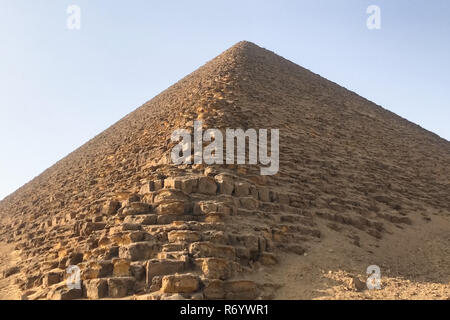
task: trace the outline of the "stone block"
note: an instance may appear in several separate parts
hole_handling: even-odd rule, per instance
[[[82,270],[82,278],[85,280],[100,278],[103,278],[111,275],[113,271],[113,265],[111,261],[91,261],[86,264]]]
[[[132,243],[128,245],[120,247],[119,250],[119,257],[125,259],[133,261],[138,261],[150,259],[154,256],[159,252],[159,245],[152,241],[146,242],[140,242]]]
[[[232,270],[230,266],[230,262],[228,260],[217,258],[204,258],[198,260],[201,260],[201,268],[203,273],[207,278],[216,279],[226,280],[232,277]]]
[[[109,201],[107,201],[103,206],[101,210],[101,213],[107,215],[111,215],[116,214],[120,207],[121,207],[121,203],[119,201],[115,201],[111,200]]]
[[[130,266],[130,271],[132,276],[139,282],[143,280],[145,280],[146,272],[146,268],[140,263],[135,263]]]
[[[141,225],[137,224],[127,223],[123,223],[122,226],[122,231],[136,231],[141,230]]]
[[[258,187],[258,196],[260,201],[266,202],[270,202],[270,193],[268,188],[266,187]]]
[[[114,298],[122,298],[127,296],[133,294],[133,291],[135,283],[135,279],[132,277],[121,277],[119,278],[109,278],[108,281],[108,293],[109,297]]]
[[[142,194],[146,194],[157,191],[161,190],[164,186],[164,181],[160,179],[156,179],[158,180],[153,180],[146,183],[142,186],[139,193]]]
[[[152,259],[147,262],[146,269],[146,282],[149,287],[152,283],[152,279],[157,276],[163,276],[183,272],[186,266],[184,261],[177,260],[173,260],[165,259],[167,260],[156,259]]]
[[[252,300],[256,298],[258,294],[257,286],[255,282],[248,280],[231,280],[224,282],[224,289],[226,293],[226,299],[241,300]]]
[[[193,257],[198,258],[214,257],[218,258],[222,258],[234,261],[235,260],[236,254],[234,247],[230,246],[214,244],[210,242],[194,242],[189,247],[189,252]]]
[[[197,192],[203,194],[212,195],[216,195],[217,191],[217,185],[214,179],[210,177],[200,177],[198,183],[198,188]]]
[[[122,210],[122,215],[126,216],[133,215],[147,214],[151,212],[151,207],[149,204],[141,202],[132,202],[125,206]]]
[[[147,214],[143,215],[127,216],[126,216],[123,222],[124,223],[136,224],[141,225],[153,225],[157,223],[157,215],[155,214]]]
[[[183,215],[185,211],[185,206],[184,202],[177,201],[175,202],[163,203],[158,205],[157,210],[157,214],[160,215]]]
[[[106,279],[94,279],[86,281],[85,280],[84,286],[85,294],[88,299],[99,299],[107,297],[108,293],[108,284]]]
[[[45,275],[43,279],[43,286],[45,287],[49,287],[62,281],[63,280],[64,272],[65,271],[51,271],[46,274]]]
[[[247,197],[250,193],[250,184],[246,182],[236,182],[235,185],[234,195],[237,197]]]
[[[167,178],[165,181],[165,185],[164,183],[165,188],[173,189],[177,189],[182,191],[187,194],[188,194],[192,193],[196,191],[198,187],[198,177],[192,177],[186,176],[188,177],[183,177]]]
[[[100,222],[87,222],[81,227],[80,231],[80,235],[83,236],[88,236],[93,233],[92,232],[104,229],[106,225],[106,223]]]
[[[113,268],[113,276],[115,277],[130,276],[130,267],[131,263],[130,260],[126,259],[116,258],[112,260]]]
[[[192,274],[179,274],[175,275],[170,275],[162,277],[162,282],[161,291],[164,293],[192,293],[198,291],[200,287],[200,281],[199,277]]]
[[[81,299],[82,297],[82,291],[83,290],[74,288],[75,289],[62,288],[55,290],[51,290],[47,296],[48,299],[55,300],[68,300]]]
[[[256,200],[252,197],[243,197],[239,199],[241,207],[248,210],[254,210],[258,208],[258,201]]]
[[[205,285],[203,292],[205,298],[211,300],[215,300],[224,299],[225,297],[225,293],[224,288],[223,281],[216,279],[212,280],[203,281],[206,282]]]
[[[231,195],[233,194],[234,190],[234,179],[231,177],[226,175],[220,174],[215,176],[215,180],[217,183],[218,187],[218,191],[220,194]]]
[[[180,190],[172,189],[163,189],[156,193],[153,200],[156,205],[163,203],[178,202],[185,202],[189,201],[189,196],[184,193]]]

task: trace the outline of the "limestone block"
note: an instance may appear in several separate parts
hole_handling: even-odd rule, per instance
[[[136,231],[141,229],[141,225],[137,224],[127,223],[123,223],[122,226],[122,231]]]
[[[224,259],[218,258],[202,258],[201,268],[203,273],[207,278],[216,279],[226,280],[232,277],[232,270],[229,261]]]
[[[130,274],[130,267],[131,263],[130,260],[126,259],[118,258],[116,258],[112,260],[113,268],[113,276],[118,277],[125,276],[129,276]]]
[[[178,202],[186,202],[190,200],[189,196],[185,194],[180,190],[170,189],[163,189],[155,193],[153,200],[156,205],[163,203]]]
[[[278,202],[281,204],[289,205],[290,203],[289,195],[286,193],[278,193]]]
[[[107,215],[112,215],[116,213],[121,206],[120,202],[119,201],[109,200],[111,201],[107,201],[103,206],[101,210],[101,213]]]
[[[185,262],[178,260],[171,260],[167,259],[163,260],[159,259],[152,259],[147,262],[146,269],[146,283],[150,286],[154,277],[159,276],[163,276],[183,272],[185,268]]]
[[[44,287],[48,287],[58,283],[62,281],[63,280],[64,272],[65,271],[60,270],[56,271],[53,271],[46,273],[43,279],[43,285]]]
[[[94,279],[86,281],[82,284],[84,285],[84,290],[87,298],[90,299],[99,299],[107,297],[108,293],[108,284],[106,279]]]
[[[261,186],[257,188],[259,197],[259,200],[265,202],[270,202],[270,193],[268,188],[266,187],[261,187]]]
[[[126,246],[119,247],[119,257],[121,258],[128,259],[132,261],[138,261],[150,259],[158,253],[159,249],[159,245],[152,241],[146,242],[140,242],[132,243]]]
[[[250,184],[246,182],[236,182],[235,185],[235,190],[234,192],[235,196],[240,197],[247,197],[250,193]]]
[[[132,202],[124,207],[122,211],[122,215],[126,216],[133,215],[147,214],[151,212],[151,207],[149,204],[141,202]]]
[[[128,216],[124,219],[123,223],[137,224],[140,225],[152,225],[156,224],[157,220],[157,215],[155,214],[146,214],[144,215]]]
[[[224,288],[223,281],[216,279],[212,279],[214,280],[207,280],[204,287],[203,293],[206,299],[215,300],[224,299],[225,297],[225,293]]]
[[[173,189],[177,189],[182,191],[187,194],[188,194],[192,193],[196,191],[198,187],[198,177],[176,177],[172,178],[169,178],[165,179],[164,187],[166,188]]]
[[[234,261],[236,256],[235,248],[231,246],[221,245],[216,244],[209,242],[196,242],[189,245],[189,252],[192,256],[196,258],[200,258],[213,257],[222,258]]]
[[[257,298],[258,291],[256,283],[252,281],[248,280],[229,280],[224,283],[224,289],[226,293],[226,298],[228,299],[251,300]]]
[[[47,298],[53,300],[71,300],[78,299],[82,298],[82,291],[83,290],[74,288],[74,289],[63,288],[59,288],[55,290],[52,290],[48,293]]]
[[[109,297],[114,298],[120,298],[133,294],[133,290],[135,282],[135,279],[132,277],[122,277],[118,278],[109,278],[108,281],[108,293]]]
[[[130,267],[130,271],[132,276],[138,281],[146,280],[145,279],[146,273],[146,269],[143,264],[139,263],[133,263]]]
[[[210,177],[200,177],[198,181],[198,188],[197,192],[200,193],[210,195],[215,195],[217,192],[217,185],[214,179]]]
[[[227,175],[221,174],[215,176],[215,180],[217,183],[218,187],[218,191],[220,194],[231,195],[233,194],[234,188],[234,179],[231,177]]]
[[[256,200],[252,197],[243,197],[239,199],[241,207],[248,210],[254,210],[258,208],[258,201]]]
[[[175,202],[172,202],[159,204],[157,208],[157,214],[160,215],[180,215],[184,214],[185,210],[185,206],[184,202],[180,202],[179,201]]]
[[[162,284],[161,291],[164,293],[192,293],[198,291],[200,286],[200,282],[199,277],[192,274],[183,274],[179,275],[170,275],[162,277]]]
[[[229,203],[213,201],[200,201],[194,204],[194,215],[221,215],[228,216],[232,214],[235,210],[237,208],[235,208],[233,203]]]
[[[106,225],[106,223],[98,222],[87,222],[81,227],[80,234],[83,236],[89,236],[92,232],[104,229]]]
[[[86,264],[82,270],[82,278],[87,280],[90,279],[101,278],[106,277],[112,274],[113,270],[113,266],[111,262],[112,261],[91,261]]]
[[[156,179],[158,180],[153,180],[146,183],[142,186],[139,193],[142,194],[147,194],[153,192],[158,191],[162,189],[164,185],[164,181],[160,179]]]

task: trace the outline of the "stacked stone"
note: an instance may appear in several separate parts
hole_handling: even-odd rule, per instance
[[[269,266],[278,263],[274,248],[280,248],[303,254],[306,242],[320,237],[320,232],[316,229],[311,217],[295,207],[296,195],[278,191],[236,174],[231,169],[218,173],[208,168],[200,174],[188,170],[184,175],[149,180],[144,183],[138,193],[128,192],[119,192],[109,199],[104,199],[99,211],[92,214],[80,214],[62,213],[40,224],[36,232],[27,232],[27,240],[18,245],[18,249],[23,249],[27,259],[23,261],[24,270],[28,276],[20,283],[27,299],[78,299],[123,298],[133,296],[140,299],[162,299],[175,295],[190,299],[254,299],[260,297],[270,297],[272,291],[268,293],[269,284],[256,284],[245,277],[260,266]],[[81,272],[81,289],[68,289],[66,281],[72,275],[65,271],[70,266],[77,266]]]

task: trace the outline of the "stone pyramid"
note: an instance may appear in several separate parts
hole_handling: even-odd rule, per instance
[[[245,299],[274,298],[280,283],[253,277],[260,269],[277,270],[285,254],[305,257],[335,232],[344,232],[349,246],[362,247],[437,217],[448,219],[450,210],[450,143],[336,84],[252,43],[240,42],[131,113],[0,202],[1,246],[10,247],[16,258],[9,264],[3,263],[3,280],[20,289],[22,298],[31,299],[125,298],[136,299]],[[280,132],[280,169],[275,176],[261,176],[257,165],[175,165],[170,162],[171,135],[175,128],[191,128],[194,120],[202,120],[205,128],[278,128]],[[81,287],[67,287],[68,266],[76,266],[81,271]],[[448,258],[441,261],[442,268],[450,266]]]

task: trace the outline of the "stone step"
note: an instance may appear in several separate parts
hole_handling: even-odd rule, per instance
[[[152,259],[147,262],[146,267],[146,281],[148,288],[153,286],[152,291],[156,291],[155,290],[159,283],[160,285],[161,277],[166,275],[184,272],[189,266],[187,261],[174,259]],[[156,289],[159,290],[159,288]]]
[[[186,251],[182,250],[184,251],[171,251],[159,252],[157,256],[158,259],[164,260],[168,259],[175,260],[187,260],[188,258],[188,253],[187,249]]]
[[[128,259],[132,261],[137,261],[149,259],[154,258],[160,251],[161,245],[153,241],[145,241],[143,242],[135,242],[128,245],[122,246],[119,249],[119,257],[121,258]]]
[[[134,215],[149,214],[153,211],[153,207],[147,203],[141,202],[133,202],[118,210],[119,215],[125,216]]]

